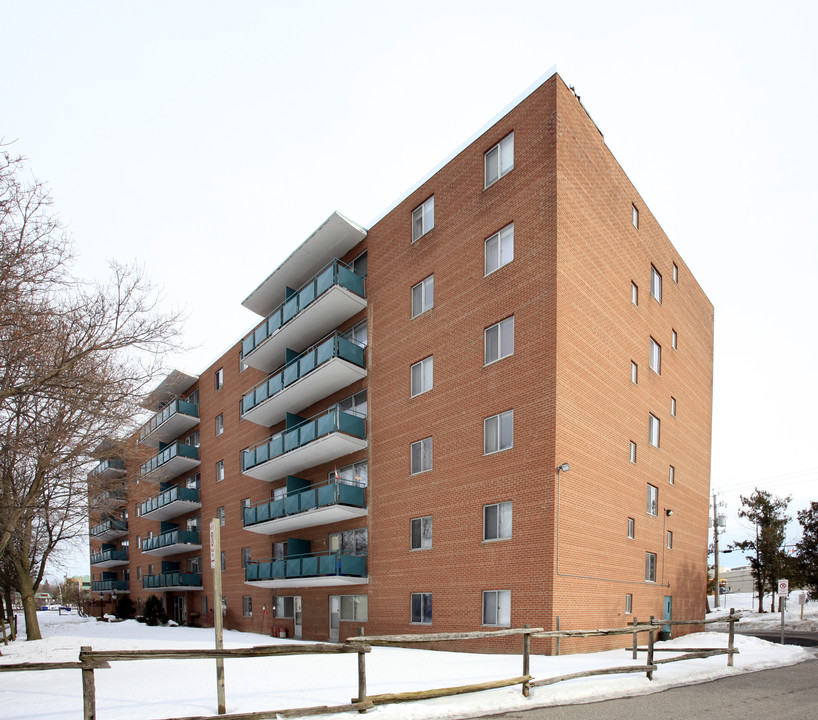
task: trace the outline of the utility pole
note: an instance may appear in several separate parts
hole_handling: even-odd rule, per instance
[[[211,566],[213,570],[214,590],[214,617],[215,643],[217,651],[223,649],[222,587],[220,537],[220,518],[213,518],[210,524]],[[219,656],[216,660],[217,692],[218,714],[222,715],[226,713],[224,674],[224,659]]]
[[[714,609],[720,607],[719,586],[719,545],[718,540],[719,534],[717,510],[717,497],[715,493],[712,495],[713,513],[714,545]]]

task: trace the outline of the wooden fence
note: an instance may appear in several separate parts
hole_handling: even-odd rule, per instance
[[[343,644],[316,643],[312,644],[260,646],[236,649],[96,651],[86,645],[81,648],[78,662],[0,664],[0,672],[81,669],[82,679],[84,720],[96,720],[96,707],[94,670],[110,668],[110,662],[158,659],[217,659],[322,654],[357,653],[358,695],[345,705],[269,710],[258,712],[184,717],[173,720],[210,720],[217,717],[226,720],[265,720],[281,717],[300,717],[331,713],[357,711],[362,713],[378,705],[442,697],[521,684],[523,696],[528,697],[532,687],[544,686],[575,678],[644,671],[650,680],[660,664],[726,654],[728,667],[733,665],[733,655],[739,652],[734,645],[734,624],[739,618],[732,608],[729,616],[718,620],[672,621],[650,619],[649,623],[639,624],[635,618],[633,624],[625,628],[546,631],[542,628],[521,628],[475,632],[364,636],[351,637]],[[435,643],[505,637],[522,636],[522,672],[519,676],[481,683],[411,692],[367,695],[365,658],[373,646],[390,646],[420,643]],[[530,650],[532,638],[577,638],[615,635],[633,635],[632,653],[635,660],[640,652],[647,652],[645,665],[631,665],[597,669],[537,680],[530,675]],[[672,648],[657,650],[654,646],[656,632],[664,625],[696,625],[729,621],[727,648]],[[655,653],[662,651],[684,653],[677,657],[655,660]],[[647,648],[638,647],[639,633],[648,633]]]

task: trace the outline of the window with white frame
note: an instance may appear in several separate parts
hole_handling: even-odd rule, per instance
[[[338,403],[341,410],[353,413],[355,415],[361,417],[366,417],[368,412],[367,395],[367,390],[362,390],[353,395],[342,400]]]
[[[629,450],[629,458],[631,463],[636,463],[637,451],[637,445],[634,441],[630,441]]]
[[[632,606],[633,598],[632,594],[625,594],[625,614],[632,614]]]
[[[216,436],[223,434],[224,430],[224,421],[223,414],[221,414],[216,417],[215,422],[215,432]]]
[[[484,454],[489,454],[504,450],[509,449],[513,446],[513,409],[494,416],[484,419]]]
[[[631,297],[632,303],[636,306],[638,306],[638,286],[632,282],[631,285]]]
[[[414,210],[412,214],[412,243],[431,230],[434,226],[434,196],[432,196]]]
[[[415,518],[411,520],[411,550],[428,549],[432,547],[432,535],[433,527],[432,516],[424,516],[426,517]]]
[[[185,480],[185,486],[186,488],[199,490],[201,483],[201,473],[196,473]]]
[[[485,154],[485,187],[488,187],[514,168],[514,136],[513,131]]]
[[[660,304],[662,301],[662,277],[655,266],[651,265],[651,294]]]
[[[657,448],[660,447],[660,420],[656,416],[649,412],[649,443]]]
[[[672,328],[671,344],[672,348],[675,350],[679,349],[678,348],[678,335],[674,328],[673,330]]]
[[[645,580],[648,582],[656,582],[656,563],[657,557],[656,553],[646,552],[645,563]]]
[[[483,625],[510,627],[510,590],[483,591],[483,616],[482,621]]]
[[[432,274],[412,287],[411,292],[411,306],[412,318],[416,317],[430,309],[434,306],[434,275]]]
[[[654,516],[658,516],[658,488],[650,484],[647,484],[647,501],[646,510],[647,514]]]
[[[512,501],[498,503],[484,506],[484,540],[497,540],[512,538]]]
[[[678,266],[674,261],[672,268],[672,277],[674,282],[678,284],[679,270]]]
[[[368,463],[366,460],[355,463],[331,470],[328,474],[328,481],[338,480],[354,484],[365,487],[368,485]]]
[[[276,618],[287,619],[294,617],[294,596],[276,596],[274,599],[274,613]]]
[[[220,526],[224,526],[226,517],[225,510],[225,506],[217,507],[217,515],[219,522]]]
[[[411,593],[411,623],[432,624],[432,593]]]
[[[627,536],[630,540],[635,538],[635,522],[634,518],[629,517],[627,520]]]
[[[251,561],[251,548],[247,547],[241,549],[241,565],[242,569],[246,568]]]
[[[339,552],[344,555],[361,556],[367,555],[368,551],[368,528],[358,528],[339,532],[331,533],[328,538],[330,552]]]
[[[638,364],[631,360],[631,380],[633,384],[638,384]]]
[[[365,594],[357,595],[343,595],[339,596],[340,613],[339,618],[342,621],[349,621],[366,622],[368,619],[368,596]]]
[[[411,474],[415,474],[431,470],[433,458],[433,446],[432,437],[428,437],[411,444]]]
[[[675,397],[671,397],[671,414],[674,418],[676,416],[677,404],[676,399]]]
[[[201,573],[201,556],[195,556],[197,557],[187,558],[186,564],[187,571],[191,573]]]
[[[215,475],[216,479],[216,482],[220,482],[224,480],[225,476],[224,462],[225,461],[221,460],[216,463],[216,471]]]
[[[635,205],[632,205],[632,223],[635,228],[639,229],[639,212]]]
[[[670,467],[669,465],[669,484],[675,484],[675,467],[671,465]]]
[[[488,275],[503,266],[511,262],[514,257],[514,224],[512,223],[485,240],[485,257],[484,274]]]
[[[219,368],[215,373],[215,390],[219,390],[223,387],[224,383],[224,372],[223,368]]]
[[[242,601],[243,617],[252,617],[252,596],[243,596]]]
[[[486,365],[513,354],[514,350],[514,317],[513,315],[485,329],[484,333],[485,355],[485,363]]]
[[[651,336],[650,341],[650,350],[649,357],[650,361],[649,365],[651,370],[658,374],[661,374],[661,346]]]
[[[341,336],[346,339],[350,340],[363,347],[367,347],[367,321],[363,320],[342,333]]]
[[[411,396],[413,397],[431,390],[433,386],[433,357],[430,356],[411,366],[410,371],[410,376]]]
[[[673,547],[673,532],[671,531],[667,531],[666,544],[667,549],[672,549]]]

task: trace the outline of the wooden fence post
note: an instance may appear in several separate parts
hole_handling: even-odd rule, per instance
[[[728,638],[728,656],[727,663],[728,667],[733,667],[734,641],[734,632],[735,622],[733,618],[734,608],[730,608],[730,616]]]
[[[357,703],[365,703],[367,694],[366,669],[365,659],[366,654],[361,646],[358,651],[358,692]],[[363,627],[358,627],[358,636],[362,636],[364,632]],[[359,708],[359,712],[362,713],[366,712],[365,708]]]
[[[93,666],[90,665],[81,669],[82,680],[83,702],[83,716],[84,720],[95,720],[96,716],[95,705],[95,694],[94,671]],[[83,653],[92,651],[91,646],[81,646],[80,653],[80,660],[84,665],[88,662],[83,658]]]
[[[523,665],[522,676],[530,676],[530,644],[531,634],[526,632],[523,636]],[[522,683],[522,693],[524,697],[529,697],[530,693],[530,681],[528,679]],[[531,626],[527,624],[523,627],[528,628]]]
[[[652,667],[654,659],[654,644],[655,630],[651,629],[649,632],[647,655],[647,659],[646,663],[648,667]],[[649,680],[653,680],[653,671],[649,669],[646,674]],[[654,616],[650,616],[650,623],[653,624]]]
[[[558,636],[555,640],[555,655],[558,656],[560,655],[560,639]],[[556,616],[555,630],[560,631],[560,617]]]
[[[633,659],[637,659],[638,655],[638,632],[635,630],[633,634],[632,657]],[[633,624],[635,628],[638,624],[638,619],[635,615],[633,619]]]

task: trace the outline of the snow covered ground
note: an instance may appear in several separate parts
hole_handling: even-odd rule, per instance
[[[577,703],[656,692],[676,686],[798,662],[814,656],[814,652],[795,646],[782,646],[746,636],[736,636],[735,667],[727,668],[725,655],[659,666],[651,682],[642,673],[584,678],[532,689],[530,698],[523,698],[519,686],[426,701],[380,706],[365,715],[376,720],[417,720],[465,717],[558,704]],[[211,660],[151,660],[111,663],[111,668],[95,671],[98,720],[138,720],[216,714],[215,663]],[[347,703],[357,694],[357,655],[340,655],[225,660],[227,713]],[[1,663],[60,661],[77,661],[80,645],[90,645],[94,649],[213,648],[213,629],[177,627],[148,627],[133,621],[110,623],[47,612],[39,614],[44,640],[35,642],[18,641],[2,648]],[[522,673],[520,656],[469,654],[394,648],[375,648],[367,658],[368,694],[430,689],[513,677]],[[4,720],[79,720],[82,716],[81,678],[78,670],[0,673],[0,704]],[[634,662],[629,652],[617,651],[556,657],[533,655],[530,672],[537,679],[595,668],[644,663],[644,653]],[[657,647],[726,647],[727,634],[707,632],[659,643]],[[225,631],[225,646],[229,648],[299,642],[254,634]],[[807,605],[804,623],[814,630],[818,622],[818,602]],[[729,595],[728,607],[749,607],[752,597]],[[787,628],[802,627],[797,607],[787,614]],[[758,620],[780,628],[780,614]],[[623,636],[623,648],[630,642]]]

